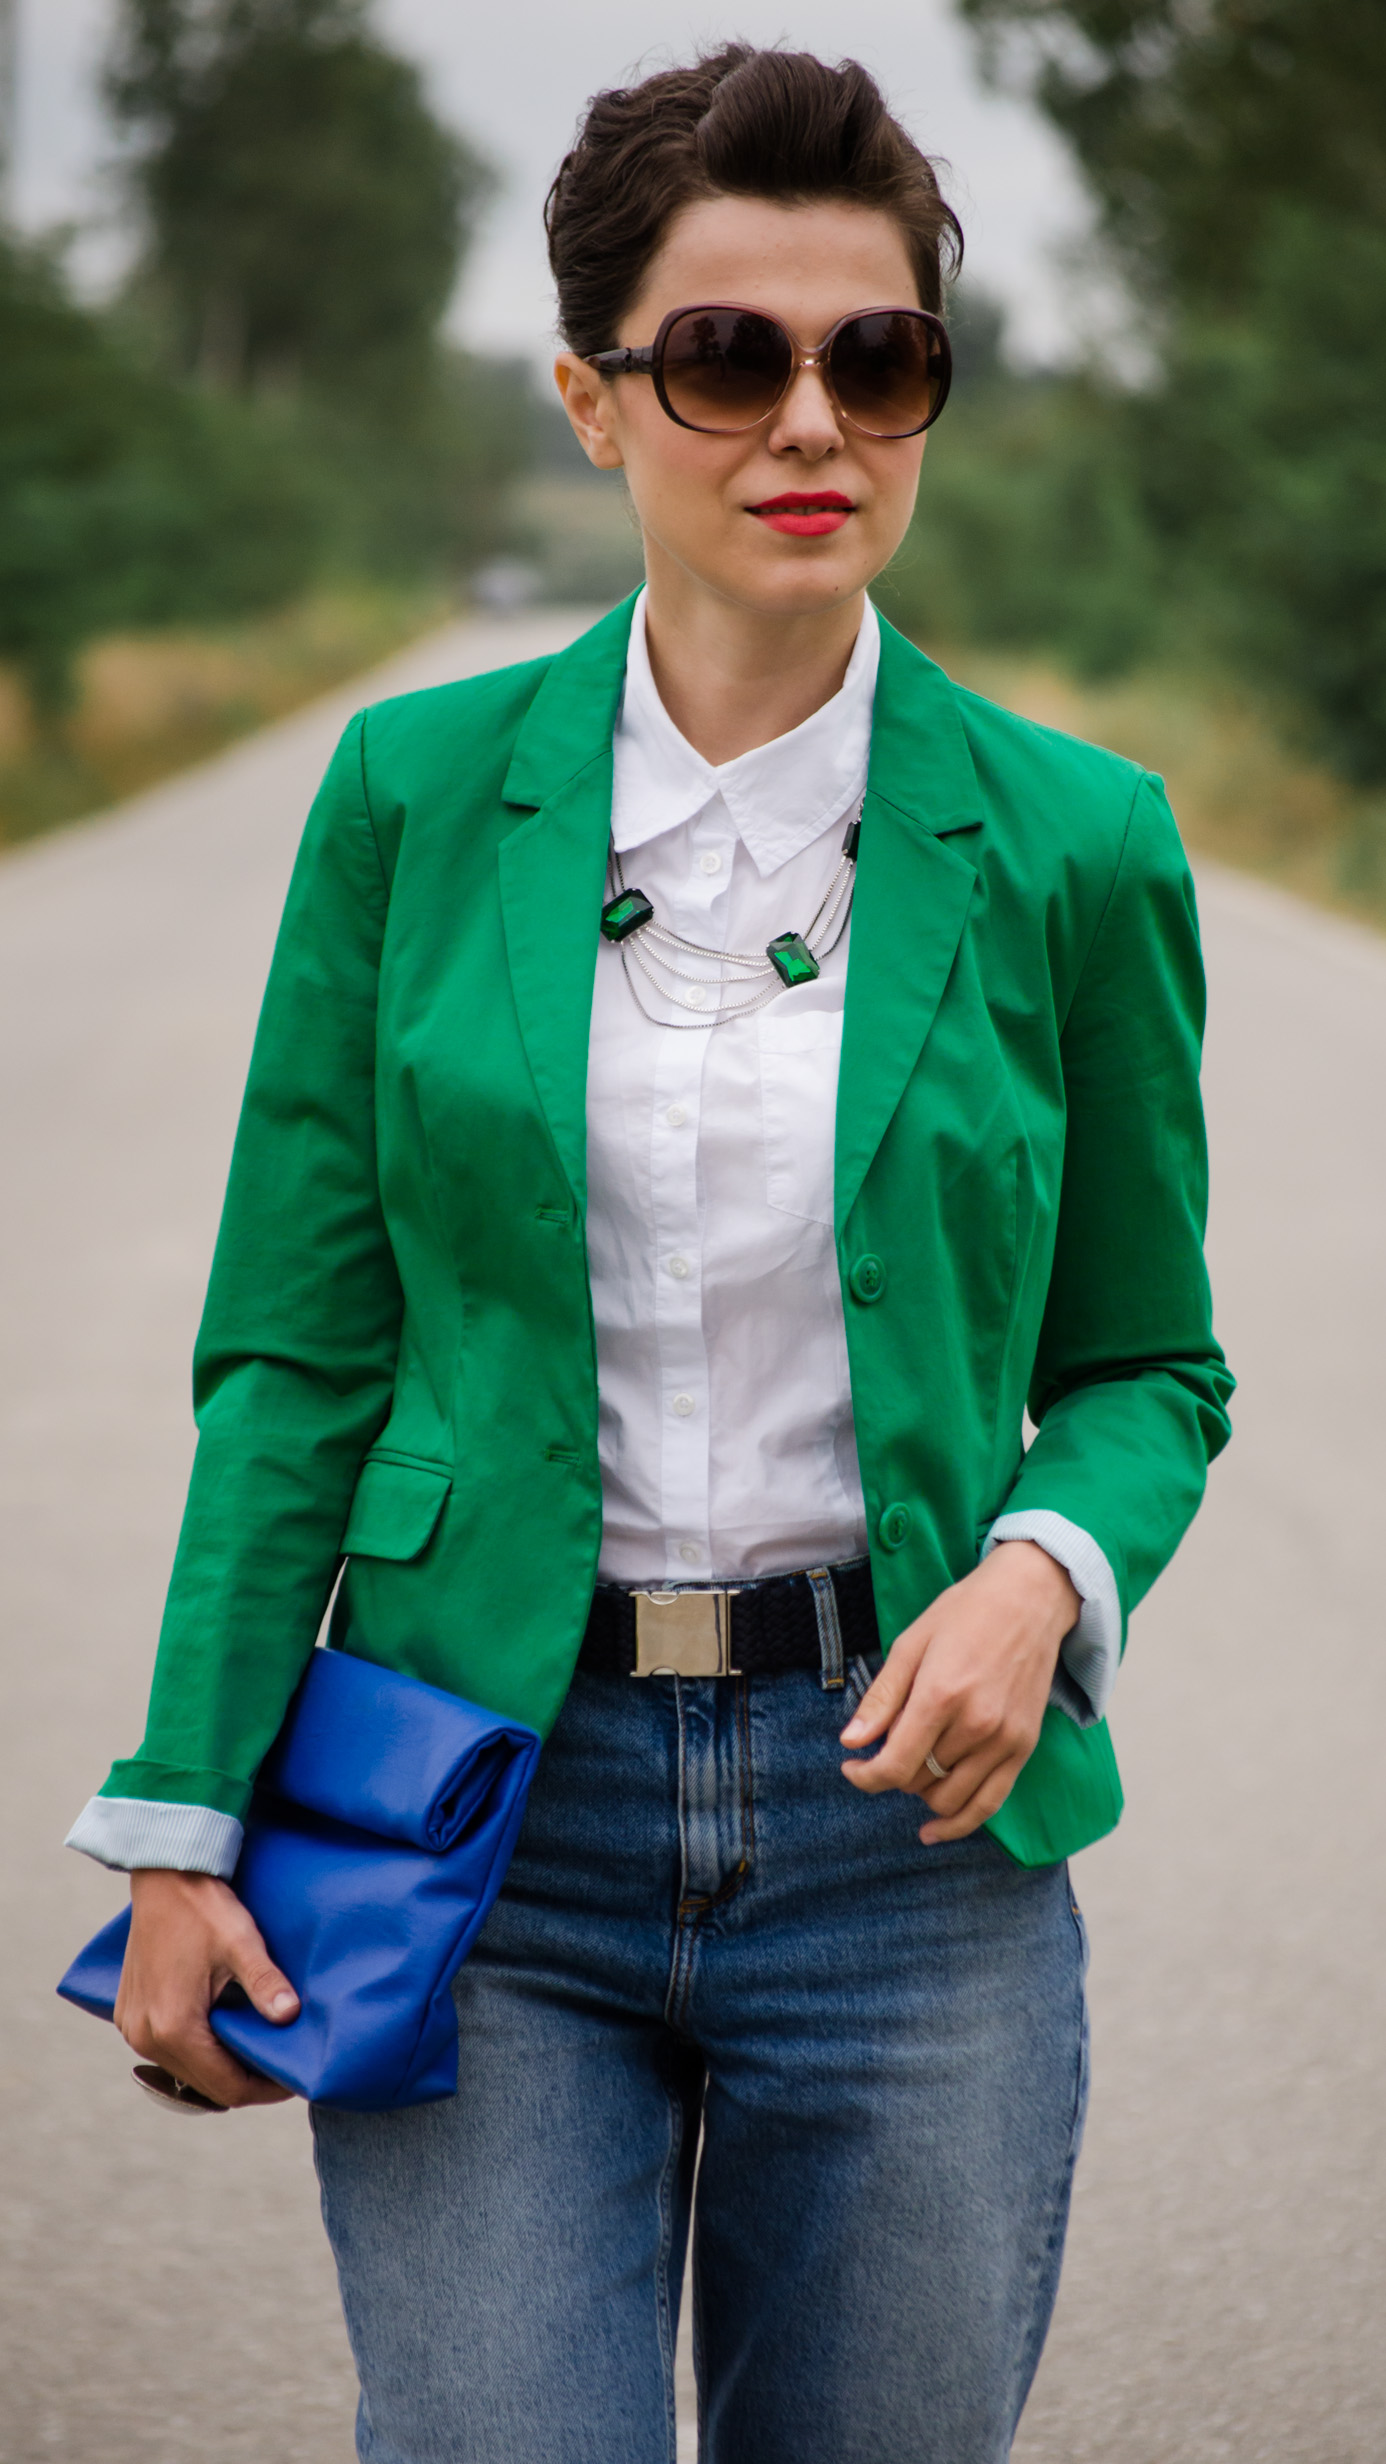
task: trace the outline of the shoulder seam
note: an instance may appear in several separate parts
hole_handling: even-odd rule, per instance
[[[357,714],[358,760],[363,810],[370,834],[387,901],[391,886],[379,840],[378,832],[370,801],[366,764],[366,723],[369,712],[365,708]]]
[[[1125,861],[1137,801],[1142,791],[1150,783],[1151,774],[1142,767],[1133,785],[1121,839],[1108,888],[1081,963],[1075,976],[1073,990],[1060,1032],[1062,1038],[1108,916]]]

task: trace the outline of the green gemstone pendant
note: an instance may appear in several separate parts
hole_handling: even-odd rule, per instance
[[[600,928],[603,937],[614,943],[620,943],[652,920],[655,910],[645,894],[636,887],[623,891],[604,906],[601,913]]]
[[[787,932],[770,941],[765,953],[785,986],[791,988],[815,980],[820,974],[820,965],[799,933]]]

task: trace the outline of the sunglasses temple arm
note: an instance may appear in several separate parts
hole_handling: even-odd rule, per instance
[[[612,376],[622,373],[652,374],[654,364],[654,346],[645,346],[640,348],[618,348],[587,356],[587,363],[603,375]]]

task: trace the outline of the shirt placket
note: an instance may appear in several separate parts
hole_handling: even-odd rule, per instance
[[[710,1376],[703,1322],[703,1255],[699,1203],[703,1078],[712,1028],[706,1032],[665,1030],[656,1061],[651,1142],[655,1254],[655,1322],[662,1430],[660,1502],[667,1581],[707,1579],[710,1572]],[[719,795],[684,829],[656,896],[671,928],[690,940],[721,950],[727,946],[726,924],[735,835],[730,816]]]

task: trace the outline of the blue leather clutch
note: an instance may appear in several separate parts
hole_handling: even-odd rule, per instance
[[[210,2014],[215,2033],[240,2059],[306,2098],[349,2110],[380,2110],[444,2098],[456,2091],[458,2041],[451,1986],[501,1886],[520,1826],[541,1743],[536,1732],[435,1688],[336,1650],[316,1650],[257,1785],[233,1884],[301,1998],[299,2018],[279,2028],[258,2014],[238,1987],[229,1987]],[[95,1936],[64,1975],[57,1992],[92,2014],[112,2019],[129,1926],[128,1907]]]

